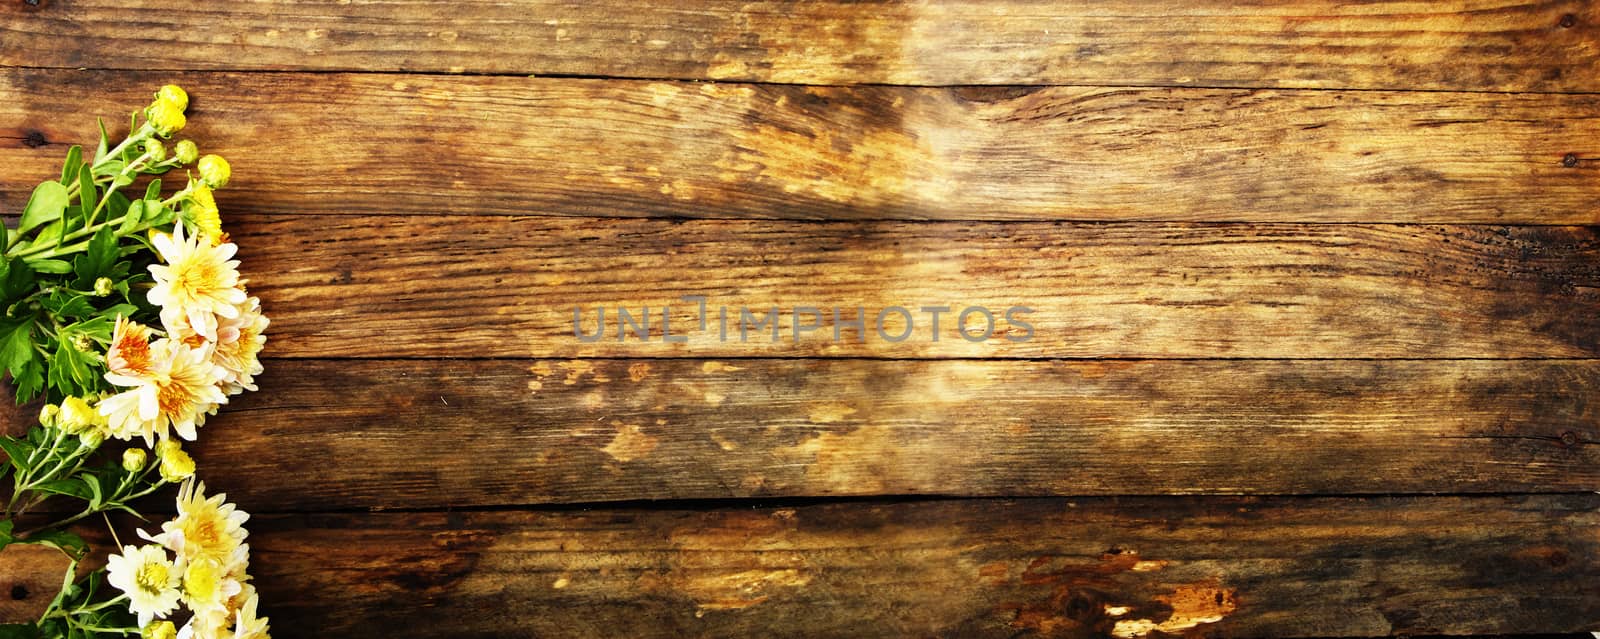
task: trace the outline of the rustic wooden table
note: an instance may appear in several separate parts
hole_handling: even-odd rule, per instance
[[[236,177],[220,204],[273,324],[263,385],[216,418],[196,454],[208,481],[252,513],[253,570],[279,637],[1348,636],[1600,630],[1600,237],[1600,4],[1586,0],[1280,1],[1167,0],[799,2],[493,0],[187,3],[146,0],[7,0],[0,15],[0,211],[15,212],[69,144],[92,141],[94,117],[143,105],[154,86],[176,80],[193,95],[192,135],[232,160]],[[797,340],[577,341],[571,309],[688,307],[680,295],[706,295],[714,307],[1031,306],[1032,340]],[[58,575],[24,550],[0,558],[0,599],[47,596]]]

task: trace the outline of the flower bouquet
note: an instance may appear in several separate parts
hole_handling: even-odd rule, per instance
[[[9,491],[0,493],[0,553],[7,545],[34,544],[60,549],[70,559],[61,590],[38,619],[0,624],[0,637],[267,637],[267,620],[257,616],[257,597],[249,581],[246,514],[194,479],[195,465],[182,446],[229,397],[253,389],[268,321],[237,271],[236,247],[222,230],[213,191],[229,183],[230,165],[216,154],[201,157],[194,141],[167,142],[185,126],[188,95],[170,84],[158,90],[154,102],[132,116],[128,135],[113,146],[102,121],[98,146],[89,157],[77,145],[68,150],[60,178],[37,185],[14,226],[0,225],[0,373],[10,378],[18,404],[43,399],[38,422],[19,437],[1,437],[0,491],[9,475]],[[138,516],[133,501],[177,483],[176,515],[154,534],[138,531],[144,544],[121,545],[102,568],[80,575],[79,564],[89,556],[86,542],[68,528],[98,514],[111,529],[109,513],[120,511]],[[160,177],[180,167],[190,174],[183,186],[169,193]]]

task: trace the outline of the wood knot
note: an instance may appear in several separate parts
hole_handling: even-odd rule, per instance
[[[1577,435],[1572,431],[1565,431],[1559,436],[1559,440],[1563,446],[1571,448],[1578,445],[1580,441]]]
[[[1576,15],[1569,13],[1563,15],[1560,19],[1558,24],[1562,28],[1572,28],[1576,23]]]
[[[50,142],[43,132],[38,130],[29,130],[24,133],[21,141],[23,145],[29,148],[38,148],[50,144]]]
[[[1569,153],[1563,157],[1562,164],[1564,167],[1571,168],[1577,166],[1579,159],[1575,154]]]
[[[11,599],[19,601],[27,599],[30,593],[24,584],[16,584],[11,588],[10,593]]]

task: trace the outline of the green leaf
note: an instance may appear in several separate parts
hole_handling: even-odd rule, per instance
[[[0,324],[0,366],[8,370],[14,378],[19,378],[23,367],[36,356],[33,339],[34,321],[30,318]]]
[[[47,368],[49,385],[58,390],[65,396],[78,396],[87,395],[94,391],[96,377],[93,371],[93,364],[88,354],[78,350],[72,344],[71,336],[64,333],[59,342]]]
[[[26,623],[7,623],[5,624],[0,624],[0,639],[41,639],[43,636],[35,625]]]
[[[48,312],[60,319],[74,319],[92,317],[96,312],[85,295],[57,289],[43,300],[42,305]]]
[[[34,357],[22,365],[19,369],[11,371],[13,384],[16,390],[16,397],[19,404],[30,401],[38,396],[44,387],[44,374],[43,365],[40,359]]]
[[[147,200],[159,201],[162,187],[162,182],[160,178],[156,178],[151,180],[147,186],[146,192],[143,198]]]
[[[52,274],[64,274],[71,273],[73,269],[71,264],[65,261],[52,259],[42,259],[40,260],[26,260],[25,263],[37,272]]]
[[[23,299],[34,290],[35,282],[35,272],[21,260],[10,260],[0,257],[0,301],[7,302]]]
[[[143,218],[146,210],[146,200],[134,200],[129,206],[117,231],[117,235],[128,235],[136,229]]]
[[[63,167],[61,177],[59,181],[63,186],[67,186],[73,183],[76,179],[82,163],[82,149],[79,145],[74,145],[69,148]]]
[[[64,530],[46,530],[30,534],[27,538],[20,540],[14,540],[13,543],[39,545],[57,549],[74,559],[80,559],[87,553],[88,545],[82,538],[75,534]]]
[[[94,184],[94,177],[88,164],[84,164],[79,176],[80,185],[79,202],[82,219],[87,220],[94,210],[94,206],[98,204],[100,196]]]
[[[88,501],[91,497],[91,492],[81,479],[69,478],[42,482],[35,485],[35,490],[47,493],[74,497]]]
[[[74,205],[66,208],[65,213],[62,217],[51,222],[38,231],[33,240],[33,246],[58,246],[64,237],[63,229],[68,219],[76,220],[81,217],[78,206]]]
[[[41,225],[60,220],[64,211],[69,203],[68,189],[60,183],[52,181],[40,184],[35,188],[21,216],[17,233],[20,235]]]
[[[98,312],[97,315],[104,320],[108,320],[107,326],[110,326],[109,321],[114,320],[119,317],[130,317],[139,311],[138,307],[131,304],[122,303],[109,307]],[[109,340],[109,331],[105,337]]]
[[[99,133],[99,138],[95,154],[95,159],[103,158],[107,152],[109,147],[109,139],[103,118],[97,118]]]
[[[112,269],[120,257],[117,234],[107,225],[96,232],[89,242],[84,253],[80,255],[74,260],[73,271],[77,277],[76,284],[82,289],[87,290],[97,278],[111,275]]]
[[[20,472],[28,472],[27,459],[35,449],[34,445],[24,440],[20,440],[8,437],[0,437],[0,448],[7,456],[9,466]],[[11,522],[7,521],[0,521],[0,527],[4,527]]]

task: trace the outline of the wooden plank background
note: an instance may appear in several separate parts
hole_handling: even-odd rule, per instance
[[[226,221],[273,322],[263,389],[226,408],[196,450],[204,476],[251,512],[258,581],[277,636],[398,636],[1279,637],[1580,632],[1600,629],[1600,497],[1600,236],[1599,8],[1584,0],[1184,2],[1178,0],[578,3],[532,0],[179,3],[157,0],[29,0],[0,7],[0,211],[15,212],[71,144],[91,141],[95,120],[141,105],[156,85],[179,81],[193,94],[190,135],[233,161],[236,181],[220,194]],[[829,323],[813,339],[739,342],[691,332],[687,341],[578,342],[572,335],[572,309],[674,307],[673,327],[693,324],[685,294],[732,307],[1031,306],[1034,339],[973,344],[954,335],[832,343]],[[47,556],[11,548],[0,556],[0,619],[41,607],[60,577]]]

